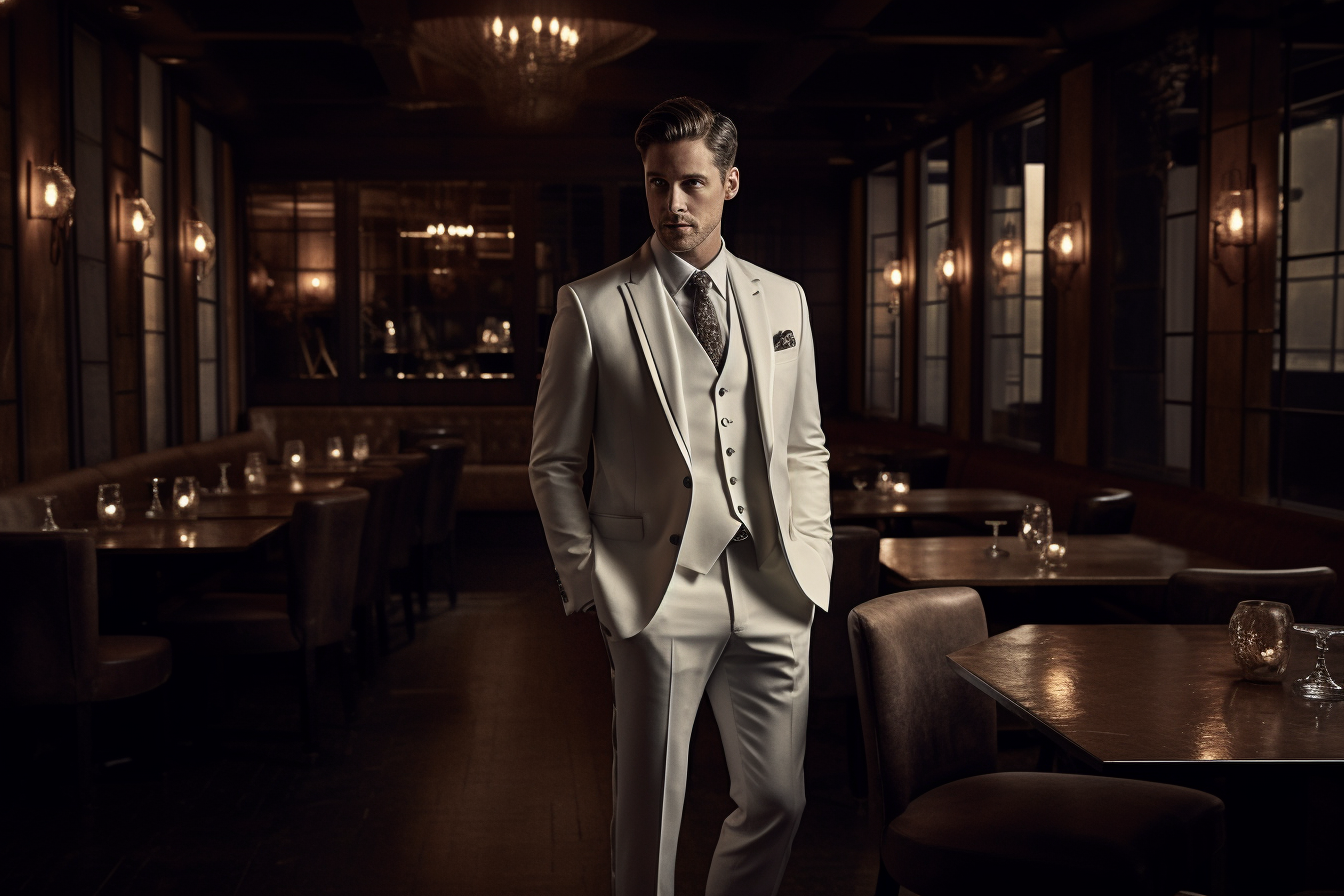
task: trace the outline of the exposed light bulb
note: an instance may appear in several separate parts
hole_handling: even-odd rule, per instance
[[[543,26],[542,19],[538,16],[534,16],[532,23],[532,30],[539,35],[542,30]]]
[[[436,231],[438,235],[443,235],[445,232],[445,226],[442,222],[437,225]]]
[[[558,18],[553,17],[550,22],[549,27],[549,33],[553,36],[557,35],[560,30],[560,24]]]
[[[944,261],[942,268],[942,273],[945,278],[951,278],[955,272],[955,267],[954,263],[950,258]]]
[[[576,46],[579,40],[579,32],[575,29],[571,29],[568,42],[572,46]]]
[[[893,268],[890,274],[890,282],[893,288],[898,288],[902,285],[903,277],[901,269],[898,266],[897,268]]]
[[[516,44],[519,39],[519,32],[517,26],[511,26],[509,30],[509,39],[512,44]]]
[[[312,288],[317,289],[321,287],[322,281],[320,277],[314,276],[310,281]]]
[[[515,239],[515,234],[513,230],[509,229],[507,233],[507,239]]]
[[[1236,233],[1240,233],[1243,229],[1245,225],[1243,214],[1240,208],[1233,208],[1230,213],[1228,219],[1228,227],[1231,232]]]
[[[1013,255],[1011,249],[1005,249],[1002,255],[1001,262],[1002,266],[1006,269],[1011,269],[1013,262]]]
[[[1068,257],[1073,255],[1074,247],[1073,239],[1070,234],[1065,233],[1060,240],[1060,246],[1061,254]]]
[[[140,209],[134,209],[131,219],[131,227],[134,232],[138,234],[143,232],[145,227],[145,221],[143,213]]]
[[[302,458],[299,454],[295,453],[290,456],[290,462],[295,465],[299,464]]]
[[[571,30],[569,26],[565,24],[562,28],[560,32],[560,37],[561,41],[566,43],[568,42]]]
[[[45,186],[43,196],[43,200],[48,207],[55,207],[58,200],[58,189],[55,183],[49,181]]]
[[[436,229],[434,224],[429,224],[426,229],[427,234],[432,235],[436,234]]]
[[[464,232],[466,237],[472,237],[475,233],[473,225],[467,225]]]
[[[189,495],[183,495],[179,496],[177,500],[178,506],[182,508],[186,508],[190,503],[190,499]]]
[[[493,34],[497,39],[503,35],[503,24],[501,19],[497,16],[496,16],[493,21],[491,28]]]
[[[204,236],[200,234],[197,234],[194,240],[193,246],[195,251],[199,254],[205,254],[207,247],[207,243]]]

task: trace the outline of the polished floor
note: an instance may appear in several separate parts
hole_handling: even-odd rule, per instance
[[[321,755],[310,762],[297,741],[297,695],[281,662],[254,662],[225,687],[207,670],[180,668],[171,693],[107,708],[98,715],[99,756],[106,762],[94,811],[81,814],[62,791],[69,770],[60,735],[67,720],[59,713],[33,712],[12,716],[21,732],[0,745],[6,769],[0,782],[0,894],[123,894],[437,894],[600,894],[609,891],[610,689],[604,652],[592,619],[563,617],[538,524],[528,516],[471,519],[462,531],[463,595],[456,611],[437,599],[414,644],[400,644],[361,694],[358,721],[344,726],[332,668],[325,670]],[[809,801],[782,894],[871,894],[876,862],[861,801],[849,795],[845,762],[843,711],[819,705],[814,708],[807,763]],[[722,755],[711,717],[703,714],[696,735],[678,868],[678,893],[701,893],[719,824],[731,810]],[[162,720],[168,755],[157,762],[145,752],[146,733]]]

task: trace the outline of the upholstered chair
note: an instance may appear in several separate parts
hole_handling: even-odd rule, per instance
[[[1221,800],[1199,791],[1157,783],[1095,776],[1031,772],[996,773],[995,703],[958,676],[946,655],[987,638],[985,615],[977,592],[967,588],[940,588],[888,594],[853,609],[849,625],[868,767],[869,810],[881,837],[878,894],[896,894],[901,885],[920,896],[961,896],[984,893],[1042,896],[1172,896],[1181,890],[1209,894],[1221,892],[1224,808]]]
[[[1069,528],[1070,533],[1084,535],[1125,534],[1130,533],[1137,503],[1132,492],[1118,488],[1101,488],[1080,493],[1076,498]]]
[[[393,467],[367,467],[345,480],[345,487],[364,489],[369,495],[369,502],[364,519],[360,548],[359,568],[354,598],[354,623],[362,669],[366,677],[371,676],[377,653],[387,653],[389,639],[387,603],[391,544],[396,524],[395,516],[403,478],[401,471]]]

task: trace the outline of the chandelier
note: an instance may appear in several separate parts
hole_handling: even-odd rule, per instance
[[[654,37],[654,30],[645,26],[602,19],[567,18],[535,16],[445,17],[417,21],[414,26],[417,49],[477,82],[483,90],[491,116],[511,125],[525,127],[561,120],[574,112],[583,92],[585,71],[630,53]]]

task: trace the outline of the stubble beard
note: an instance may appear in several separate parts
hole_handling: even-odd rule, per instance
[[[666,249],[675,254],[682,254],[694,251],[714,232],[718,225],[718,221],[713,222],[708,228],[701,227],[695,219],[687,217],[670,222],[665,222],[659,229],[659,237]],[[691,229],[683,231],[679,230],[669,231],[665,225],[670,223],[675,224],[691,224]]]

